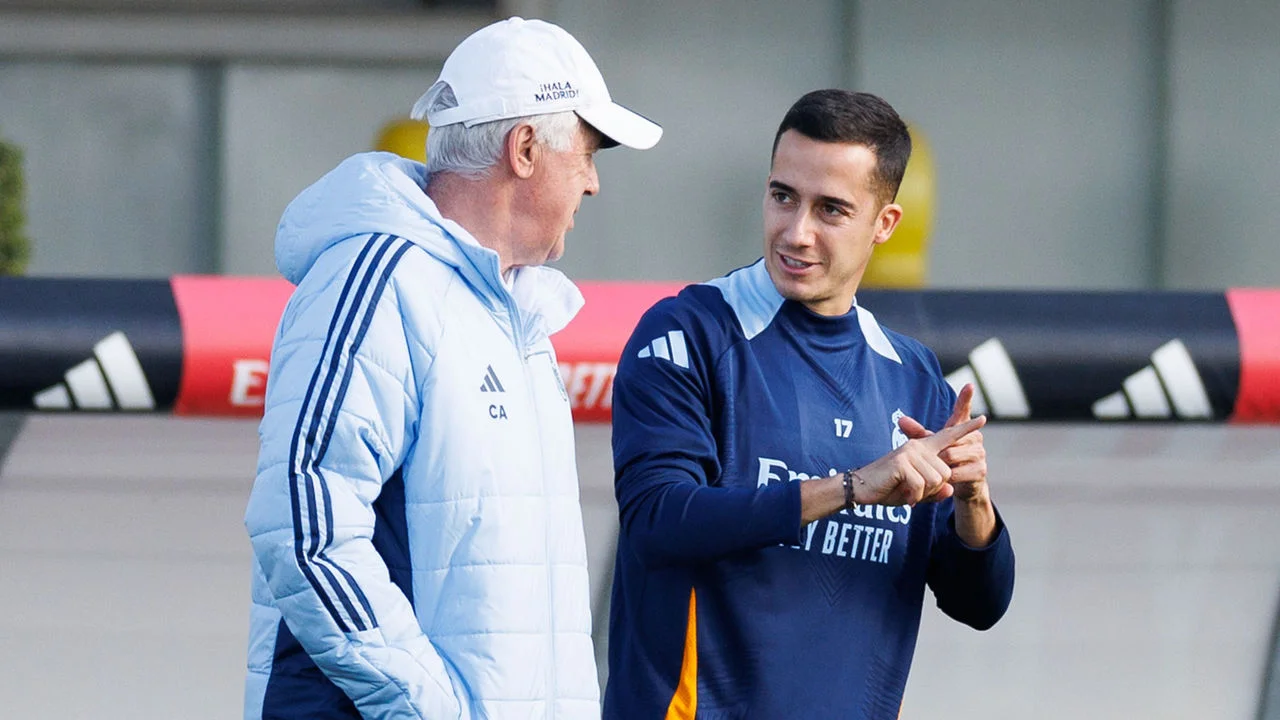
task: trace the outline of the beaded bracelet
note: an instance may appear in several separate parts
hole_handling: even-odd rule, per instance
[[[844,490],[845,501],[844,506],[845,509],[852,509],[858,507],[854,497],[853,479],[857,479],[859,485],[865,486],[865,480],[852,469],[848,469],[843,474],[842,483]]]

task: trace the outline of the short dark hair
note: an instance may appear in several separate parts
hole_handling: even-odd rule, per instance
[[[839,89],[824,89],[807,93],[794,103],[784,116],[776,133],[771,154],[771,163],[781,137],[787,130],[794,130],[811,139],[824,142],[865,145],[876,156],[876,169],[873,179],[874,191],[884,204],[894,201],[911,153],[912,144],[910,135],[905,123],[891,105],[876,95]]]

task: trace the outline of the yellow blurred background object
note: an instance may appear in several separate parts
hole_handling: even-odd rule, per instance
[[[403,117],[390,120],[380,130],[376,139],[374,149],[378,151],[392,152],[408,159],[425,162],[426,154],[425,144],[429,125],[424,121]]]
[[[928,238],[932,226],[935,185],[934,165],[929,145],[923,133],[915,126],[908,123],[913,145],[912,153],[897,195],[897,203],[903,207],[902,218],[890,239],[875,248],[862,282],[863,287],[912,288],[924,286],[927,278]]]

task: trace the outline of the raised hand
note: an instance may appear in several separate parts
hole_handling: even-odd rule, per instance
[[[904,416],[899,422],[899,427],[908,434],[908,442],[886,455],[857,471],[860,482],[855,492],[858,502],[891,505],[910,505],[926,500],[942,500],[952,495],[954,470],[943,454],[956,455],[951,451],[966,442],[966,438],[978,432],[986,423],[985,416],[954,422],[935,434],[926,430],[915,420]],[[977,447],[981,448],[980,433]]]
[[[981,432],[973,431],[964,435],[940,450],[938,456],[950,470],[949,492],[939,491],[927,500],[940,500],[950,496],[955,498],[955,520],[957,533],[963,541],[973,547],[984,547],[994,540],[997,525],[987,480],[986,452]],[[969,419],[974,391],[972,384],[966,384],[960,391],[952,414],[943,430],[935,435],[912,419],[903,417],[898,425],[912,442],[934,440],[953,430],[974,421]]]
[[[982,432],[976,431],[965,435],[953,444],[940,451],[939,457],[952,470],[949,482],[957,499],[966,500],[985,495],[985,486],[987,474],[986,455]],[[969,420],[975,390],[972,384],[966,384],[959,393],[952,413],[944,428],[951,428]],[[898,425],[909,439],[922,439],[935,435],[913,419],[904,416]]]

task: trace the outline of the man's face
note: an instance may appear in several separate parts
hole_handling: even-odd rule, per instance
[[[817,314],[833,316],[847,314],[875,245],[887,241],[902,214],[897,204],[882,205],[873,189],[872,180],[877,161],[872,151],[864,145],[820,142],[790,129],[781,136],[774,157],[764,202],[765,264],[771,278],[782,297],[800,302]]]
[[[599,180],[593,157],[600,147],[601,135],[585,123],[579,122],[571,148],[563,153],[541,143],[539,160],[532,180],[530,201],[533,212],[530,226],[524,234],[527,241],[516,249],[515,265],[540,265],[560,258],[564,252],[566,233],[574,226],[574,217],[584,196],[599,193]]]

